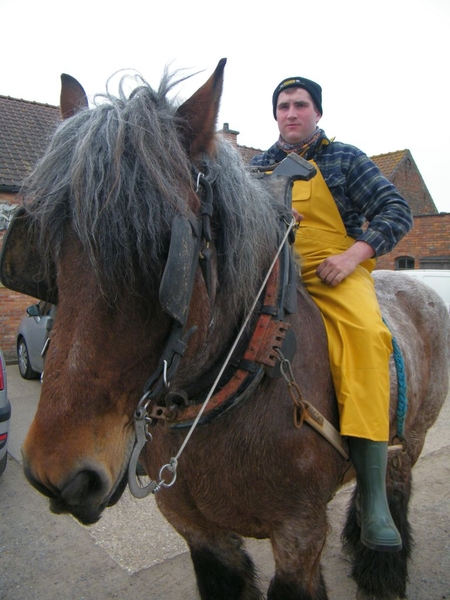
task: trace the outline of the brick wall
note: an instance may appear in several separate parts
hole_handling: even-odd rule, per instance
[[[238,131],[230,129],[228,123],[224,123],[222,129],[220,132],[239,152],[243,159],[246,164],[249,164],[251,159],[257,154],[261,153],[261,150],[244,146],[238,145],[237,141]]]
[[[14,292],[6,288],[0,283],[0,346],[5,356],[6,360],[10,361],[16,357],[16,344],[15,337],[21,319],[25,314],[25,309],[38,301],[25,295]],[[3,242],[4,231],[0,232],[0,248]]]
[[[409,256],[415,260],[415,268],[421,268],[421,262],[425,259],[435,258],[442,259],[446,258],[450,263],[450,213],[443,213],[436,215],[415,216],[413,228],[399,243],[392,252],[378,259],[377,264],[377,269],[395,269],[395,261],[396,257]]]

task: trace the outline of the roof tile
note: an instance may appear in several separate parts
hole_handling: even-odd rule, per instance
[[[42,155],[59,120],[59,108],[51,105],[28,101],[0,95],[0,186],[10,188],[19,188],[23,180],[30,172],[33,166]]]
[[[371,156],[372,161],[376,164],[383,174],[383,175],[389,179],[392,175],[395,169],[406,155],[410,151],[406,150],[401,150],[378,155]]]

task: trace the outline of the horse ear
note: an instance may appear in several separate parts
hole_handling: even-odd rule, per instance
[[[82,86],[76,79],[71,76],[66,74],[61,74],[61,84],[60,107],[61,116],[64,120],[69,118],[82,109],[88,107],[88,102],[86,94]]]
[[[177,109],[177,115],[180,120],[179,128],[184,142],[191,157],[194,157],[200,153],[208,151],[214,137],[223,85],[224,70],[227,59],[223,58],[219,62],[214,72],[205,84]]]

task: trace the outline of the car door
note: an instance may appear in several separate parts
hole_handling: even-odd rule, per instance
[[[42,352],[48,333],[48,322],[50,318],[50,312],[53,305],[44,301],[40,301],[37,305],[33,305],[39,310],[30,310],[34,307],[31,307],[27,310],[28,316],[25,322],[25,327],[23,331],[24,338],[27,345],[30,364],[34,371],[43,372],[43,361]]]

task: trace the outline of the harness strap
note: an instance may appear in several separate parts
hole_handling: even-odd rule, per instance
[[[211,185],[202,172],[197,172],[197,193],[201,186],[205,191],[201,203],[202,225],[200,230],[196,221],[191,215],[176,217],[172,224],[172,235],[167,262],[160,285],[159,294],[160,303],[163,309],[173,320],[171,331],[163,352],[156,369],[144,386],[144,394],[140,404],[148,406],[151,400],[160,396],[168,387],[168,383],[175,376],[191,335],[197,330],[196,325],[186,332],[185,328],[188,317],[195,277],[197,261],[200,260],[208,293],[212,290],[209,247],[202,250],[202,243],[210,244],[211,236],[210,219],[213,213],[213,194]]]
[[[304,413],[303,420],[307,423],[325,438],[341,455],[344,459],[349,460],[349,455],[347,446],[339,432],[335,428],[317,409],[307,402],[304,402]]]
[[[274,367],[278,358],[276,351],[280,349],[290,327],[289,323],[274,319],[267,308],[276,306],[279,284],[280,265],[278,260],[267,282],[263,301],[263,305],[266,309],[259,317],[246,351],[236,370],[224,387],[212,396],[203,412],[204,417],[210,417],[219,409],[237,399],[242,400],[242,394],[247,393],[250,385],[252,389],[262,378],[265,371],[263,366]],[[166,408],[155,406],[150,410],[150,417],[156,419],[162,419],[175,426],[188,426],[197,416],[202,407],[201,403],[183,408],[176,407]]]

